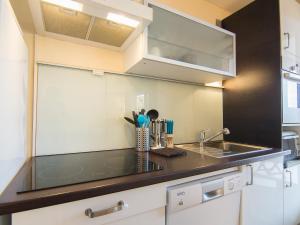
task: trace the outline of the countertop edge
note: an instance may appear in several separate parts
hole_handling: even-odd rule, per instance
[[[156,184],[179,179],[192,176],[198,175],[215,171],[248,164],[282,156],[287,155],[291,152],[288,151],[280,151],[271,153],[242,159],[233,160],[227,163],[210,166],[203,168],[198,168],[180,171],[171,172],[167,174],[161,175],[155,175],[149,179],[149,177],[141,178],[132,180],[127,182],[117,183],[113,183],[106,186],[95,186],[95,187],[83,190],[68,192],[64,192],[34,199],[25,200],[6,203],[0,203],[0,215],[4,215],[9,214],[51,206],[95,197],[114,193],[128,190]]]

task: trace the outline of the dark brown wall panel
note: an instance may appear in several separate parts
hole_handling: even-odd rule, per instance
[[[224,82],[225,89],[223,93],[224,127],[228,127],[232,133],[226,137],[226,140],[251,144],[281,148],[281,80],[280,37],[280,28],[279,5],[278,0],[256,0],[256,1],[232,15],[222,21],[223,28],[236,33],[237,47],[237,77],[228,81]]]

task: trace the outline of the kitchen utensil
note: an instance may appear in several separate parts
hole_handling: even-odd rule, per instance
[[[138,116],[135,111],[132,111],[133,120],[134,120],[136,128],[137,127],[139,126],[138,123]]]
[[[145,109],[141,109],[141,111],[142,112],[138,113],[144,115],[146,111]]]
[[[166,122],[164,119],[158,120],[152,120],[151,123],[150,130],[151,130],[150,134],[151,138],[151,148],[154,149],[160,149],[166,147],[167,144],[166,139]]]
[[[147,120],[145,115],[140,114],[139,116],[138,114],[138,120],[137,118],[138,123],[138,127],[141,127],[139,128],[144,127],[145,127],[146,121]]]
[[[151,121],[149,116],[145,116],[145,127],[149,127],[150,125],[150,121]]]
[[[152,109],[147,112],[147,116],[151,117],[150,118],[150,120],[154,120],[158,119],[159,115],[159,112],[157,110],[153,109]]]
[[[130,123],[134,125],[136,125],[135,121],[130,118],[126,117],[124,117],[125,120]]]
[[[174,121],[172,120],[168,120],[166,121],[167,125],[167,134],[173,134],[174,125]]]
[[[173,134],[166,134],[167,144],[166,143],[167,148],[173,148],[174,146],[174,141]]]

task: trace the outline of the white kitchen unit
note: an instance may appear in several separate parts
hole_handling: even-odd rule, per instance
[[[145,30],[125,51],[125,70],[130,73],[162,78],[199,83],[206,83],[218,81],[230,78],[235,76],[236,70],[235,34],[213,25],[211,25],[196,18],[177,11],[154,1],[147,1],[148,6],[153,9],[153,21]]]
[[[218,198],[218,196],[213,196],[207,203],[208,209],[205,205],[204,210],[209,210],[211,203],[216,210],[226,208],[226,212],[230,212],[230,215],[238,215],[239,211],[240,189],[240,183],[236,182],[243,174],[238,166],[227,169],[166,182],[153,185],[110,194],[92,198],[56,205],[17,213],[12,214],[12,225],[102,225],[106,224],[113,225],[166,225],[166,217],[165,210],[167,203],[167,189],[178,185],[201,181],[207,181],[200,191],[204,190],[205,197],[210,197],[211,193],[205,184],[213,178],[221,178],[227,175],[224,179],[224,183],[231,185],[223,185],[225,198]],[[196,211],[197,214],[201,213],[198,208]],[[234,184],[234,192],[232,189],[232,184]],[[234,203],[235,207],[232,207],[231,203]],[[214,204],[220,202],[222,204]],[[201,208],[206,204],[202,204]],[[219,191],[217,194],[221,194]]]
[[[296,0],[280,0],[281,27],[282,45],[282,65],[283,69],[291,72],[300,73],[300,31],[299,27],[300,15],[300,2]]]
[[[282,95],[283,121],[282,121],[284,125],[296,124],[300,124],[300,109],[299,98],[300,70],[300,31],[299,27],[300,15],[300,2],[295,0],[280,0],[281,29],[281,40],[282,70]]]
[[[300,222],[300,200],[299,202],[300,196],[300,162],[299,160],[295,160],[288,163],[290,165],[284,170],[285,178],[284,200],[284,225],[298,225]]]
[[[168,189],[168,201],[166,215],[166,225],[183,225],[185,224],[190,225],[206,224],[213,225],[239,225],[240,201],[241,192],[243,185],[243,174],[239,172],[224,174],[209,178],[175,186]]]
[[[245,167],[245,173],[247,173],[249,178],[247,182],[249,184],[243,189],[242,194],[241,221],[241,225],[283,225],[283,157],[276,158],[251,164]]]
[[[15,225],[95,225],[111,224],[109,225],[131,225],[135,224],[152,225],[165,225],[165,204],[166,206],[165,190],[163,186],[159,185],[157,186],[150,186],[111,194],[93,198],[38,209],[19,213],[13,214],[12,219],[12,224]]]

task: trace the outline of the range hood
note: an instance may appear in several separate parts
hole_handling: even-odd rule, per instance
[[[153,13],[151,8],[132,0],[46,0],[28,0],[34,21],[35,27],[38,34],[52,37],[68,41],[100,47],[104,47],[116,50],[123,50],[145,30],[143,29],[152,22]]]

